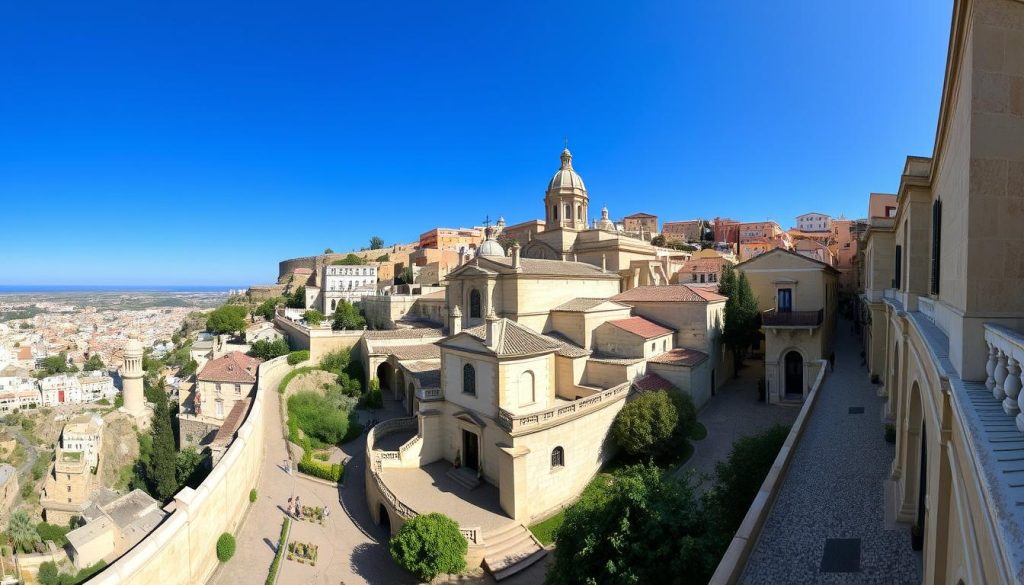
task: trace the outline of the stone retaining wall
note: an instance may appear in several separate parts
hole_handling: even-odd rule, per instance
[[[264,421],[266,409],[276,407],[276,386],[290,367],[283,356],[261,364],[259,368],[259,381],[249,414],[239,429],[237,436],[219,463],[197,489],[183,488],[166,508],[171,512],[170,516],[134,548],[88,582],[92,585],[150,585],[157,582],[163,585],[186,585],[204,583],[210,578],[219,563],[216,557],[216,540],[223,533],[236,531],[249,504],[248,493],[258,482],[265,447],[264,436],[266,430]]]
[[[818,360],[809,365],[817,366],[818,370],[812,386],[799,414],[794,423],[769,472],[711,579],[708,585],[721,585],[738,583],[746,566],[748,558],[757,542],[761,531],[781,487],[787,470],[803,432],[807,420],[813,409],[827,369],[825,360]]]

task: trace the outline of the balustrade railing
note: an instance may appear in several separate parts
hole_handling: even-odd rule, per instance
[[[434,401],[442,399],[442,392],[440,388],[427,388],[425,389],[421,388],[416,390],[416,396],[421,401]]]
[[[400,447],[398,451],[385,451],[373,449],[374,441],[387,435],[406,430],[418,428],[418,422],[414,416],[405,418],[391,419],[380,423],[370,430],[367,437],[366,454],[369,472],[381,496],[400,517],[407,520],[417,516],[418,512],[401,500],[393,491],[388,488],[381,475],[383,460],[400,460],[402,454],[417,444],[422,438],[416,435]],[[484,541],[481,527],[459,527],[460,533],[472,545],[482,545]]]
[[[766,327],[816,327],[822,325],[824,313],[822,309],[811,311],[779,311],[775,309],[770,309],[762,312],[762,325]]]
[[[883,297],[892,300],[896,300],[897,289],[893,288],[888,288],[883,290]]]
[[[542,411],[523,415],[515,415],[503,409],[499,409],[498,423],[500,427],[509,432],[514,432],[524,428],[542,425],[559,418],[571,416],[583,411],[594,408],[602,403],[619,398],[629,392],[630,385],[628,382],[585,398],[579,399],[570,403]]]
[[[934,300],[930,298],[921,296],[917,298],[919,312],[925,316],[930,320],[934,322]]]
[[[1021,365],[1024,361],[1024,334],[1018,332],[1001,325],[985,323],[985,339],[988,351],[986,387],[991,391],[995,400],[1001,401],[1003,409],[1007,414],[1015,416],[1018,430],[1024,433],[1024,418],[1019,401],[1024,379]]]

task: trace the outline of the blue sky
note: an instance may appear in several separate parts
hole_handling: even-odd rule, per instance
[[[502,214],[511,223],[542,216],[542,196],[566,136],[591,195],[592,212],[607,204],[614,218],[643,210],[669,220],[721,215],[746,220],[775,219],[788,228],[794,216],[809,210],[863,217],[869,191],[894,191],[905,155],[928,155],[932,150],[949,29],[952,0],[866,0],[848,3],[795,0],[773,3],[739,0],[732,2],[404,2],[240,3],[178,2],[9,2],[0,7],[0,204],[0,284],[243,284],[272,281],[278,259],[363,246],[376,233],[388,242],[411,241],[431,226],[469,226]]]

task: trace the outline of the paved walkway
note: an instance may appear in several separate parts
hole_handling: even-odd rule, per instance
[[[516,523],[501,510],[499,490],[491,484],[484,482],[473,490],[469,490],[448,477],[447,473],[453,466],[448,462],[443,460],[418,468],[385,468],[382,473],[382,479],[401,501],[420,513],[441,512],[456,520],[463,527],[480,527],[484,532],[485,542],[488,535]]]
[[[759,401],[756,381],[764,375],[763,361],[748,360],[739,377],[732,379],[722,386],[698,414],[698,420],[707,428],[707,436],[701,441],[691,441],[695,450],[689,461],[678,470],[677,476],[681,477],[691,473],[695,474],[696,490],[702,493],[713,485],[716,462],[727,460],[734,441],[743,436],[755,434],[775,424],[791,425],[799,413],[799,406],[770,404]]]
[[[743,582],[749,584],[790,583],[841,583],[916,584],[921,582],[920,557],[911,550],[909,529],[886,530],[884,514],[884,485],[894,453],[893,446],[885,442],[880,421],[883,404],[861,364],[859,341],[849,332],[849,322],[840,321],[836,339],[836,370],[827,376],[776,501],[748,563]]]
[[[398,585],[415,583],[415,579],[392,562],[386,546],[388,535],[386,530],[373,524],[366,506],[364,476],[366,432],[341,448],[350,461],[345,470],[345,486],[340,488],[313,482],[285,472],[283,463],[287,458],[276,391],[268,401],[266,451],[257,502],[252,506],[236,535],[238,543],[236,555],[215,574],[212,582],[225,585],[265,582],[274,555],[288,498],[296,494],[305,506],[328,506],[331,513],[324,526],[307,522],[293,522],[290,540],[318,544],[318,564],[313,567],[284,559],[280,566],[278,584],[394,584]],[[382,420],[401,415],[401,405],[386,399],[386,408],[373,414],[360,412],[361,419],[377,418]],[[274,390],[278,384],[272,383],[266,387]]]

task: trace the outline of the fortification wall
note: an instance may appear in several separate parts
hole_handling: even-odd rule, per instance
[[[285,332],[290,346],[292,350],[309,350],[312,363],[318,363],[323,356],[337,350],[350,348],[356,345],[365,333],[361,330],[347,331],[334,331],[327,327],[312,329],[301,326],[287,318],[277,315],[274,321],[276,326]]]
[[[166,507],[172,514],[134,548],[89,581],[89,585],[150,585],[157,582],[163,585],[181,585],[205,583],[218,565],[215,548],[217,538],[224,532],[236,532],[248,503],[248,493],[257,483],[265,446],[265,409],[276,407],[276,385],[289,369],[286,355],[261,364],[259,368],[259,381],[250,411],[232,443],[222,459],[197,489],[185,488],[176,495],[173,502]]]

